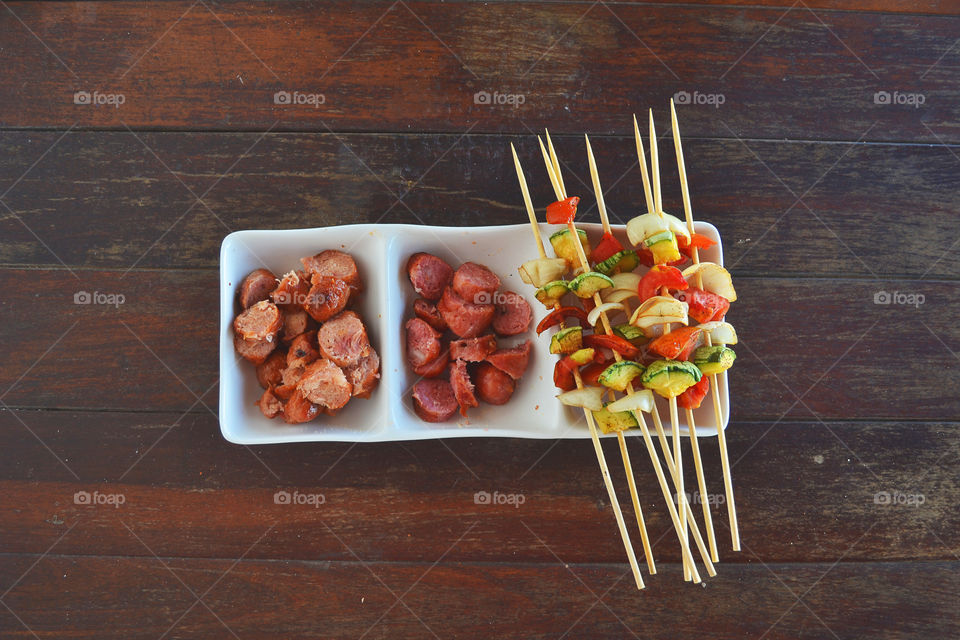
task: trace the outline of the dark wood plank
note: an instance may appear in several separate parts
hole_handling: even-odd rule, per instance
[[[610,638],[743,637],[794,638],[953,638],[960,632],[954,592],[960,584],[957,563],[838,564],[742,566],[702,589],[684,585],[676,567],[666,567],[641,594],[627,585],[622,566],[530,565],[390,564],[258,562],[172,559],[80,558],[44,557],[4,601],[23,623],[5,609],[0,615],[4,635],[29,635],[25,625],[42,637],[119,638],[193,637],[282,638],[432,637],[556,638],[568,631],[571,637]],[[7,584],[17,579],[35,557],[0,557],[0,577]],[[203,596],[200,605],[190,591]]]
[[[738,277],[739,298],[728,315],[739,331],[738,362],[731,376],[732,413],[737,420],[774,419],[784,415],[806,419],[812,410],[824,418],[940,419],[960,413],[960,380],[949,372],[956,370],[960,341],[956,324],[960,294],[954,282],[795,279]],[[202,410],[198,396],[214,407],[218,374],[218,278],[213,271],[135,271],[124,277],[123,272],[82,270],[75,277],[66,271],[5,269],[0,270],[0,287],[7,293],[0,311],[0,324],[7,350],[0,380],[4,402],[14,407],[157,410],[179,411]],[[78,291],[122,294],[126,301],[120,306],[73,304]],[[875,304],[875,297],[884,291],[902,301],[907,294],[924,296],[924,305]]]
[[[7,127],[106,127],[254,129],[337,130],[407,130],[413,120],[421,131],[522,131],[548,126],[557,132],[627,133],[629,112],[655,106],[663,110],[676,91],[725,96],[720,109],[702,105],[682,108],[687,135],[818,139],[919,141],[958,140],[960,113],[956,99],[956,21],[955,17],[811,10],[805,6],[755,8],[685,5],[609,5],[537,3],[451,4],[381,2],[343,5],[228,3],[213,8],[176,1],[145,8],[139,3],[12,4],[12,9],[29,29],[5,12],[5,63],[0,81],[5,99],[0,107],[0,125]],[[324,95],[322,107],[274,105],[275,91]],[[924,95],[923,107],[874,104],[877,90]],[[120,107],[76,105],[72,96],[77,91],[124,95]],[[477,91],[524,95],[522,106],[476,104]]]
[[[250,558],[349,561],[353,558],[324,526],[329,525],[365,561],[434,561],[474,522],[477,526],[446,559],[450,561],[503,561],[552,562],[552,556],[525,527],[529,526],[561,557],[571,562],[622,563],[623,554],[590,442],[481,439],[374,444],[314,444],[257,447],[249,451],[223,441],[212,414],[199,415],[17,411],[0,413],[0,445],[14,463],[1,469],[0,490],[7,497],[0,522],[0,547],[9,552],[40,553],[66,531],[57,553],[149,556],[142,544],[123,527],[124,522],[156,553],[164,556],[237,557],[272,524],[271,535],[248,554]],[[728,432],[744,553],[731,552],[724,506],[713,508],[724,574],[733,570],[728,565],[755,561],[829,561],[845,554],[848,560],[948,560],[960,540],[956,482],[960,437],[954,423],[822,423],[811,422],[733,423]],[[630,448],[645,516],[659,562],[679,562],[679,553],[663,499],[641,440],[631,439]],[[716,439],[701,440],[708,492],[723,493]],[[628,522],[634,521],[616,443],[606,441],[606,453]],[[281,490],[325,497],[319,506],[274,504],[274,493]],[[523,495],[518,507],[474,504],[477,491]],[[123,495],[119,506],[74,504],[76,491]],[[695,486],[687,447],[687,487]],[[882,491],[895,496],[885,505]]]
[[[12,212],[0,207],[0,263],[102,268],[159,267],[217,267],[220,241],[229,230],[249,228],[295,228],[380,221],[456,225],[524,223],[526,219],[509,154],[510,141],[518,144],[538,206],[552,201],[535,139],[500,136],[266,135],[198,133],[137,134],[147,146],[129,133],[70,133],[45,155],[60,133],[0,133],[0,191]],[[715,224],[722,233],[727,261],[737,275],[801,275],[959,278],[960,268],[953,220],[960,191],[957,150],[940,147],[902,145],[850,145],[691,139],[685,149],[696,215]],[[603,138],[592,141],[613,220],[626,221],[644,205],[642,186],[632,138]],[[557,137],[569,191],[583,195],[583,219],[597,221],[581,137]],[[681,210],[671,143],[662,145],[664,197],[668,210]]]

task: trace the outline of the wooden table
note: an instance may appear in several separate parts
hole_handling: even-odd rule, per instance
[[[765,0],[747,8],[722,0],[681,4],[398,2],[354,3],[10,3],[0,10],[0,229],[1,370],[0,631],[5,638],[281,638],[957,638],[958,551],[960,236],[960,20],[947,0],[862,0],[856,10],[834,0]],[[729,434],[744,551],[731,553],[724,508],[713,511],[722,550],[718,576],[699,588],[683,583],[670,522],[639,442],[632,445],[659,571],[642,594],[633,589],[591,446],[585,441],[456,440],[374,445],[326,444],[245,448],[225,443],[217,425],[217,247],[230,230],[423,220],[427,224],[505,224],[525,220],[507,148],[514,141],[528,166],[535,203],[551,201],[533,134],[549,127],[564,161],[569,191],[584,196],[585,220],[597,220],[581,134],[591,134],[613,219],[625,221],[643,206],[629,115],[654,106],[664,133],[669,97],[690,96],[679,108],[695,211],[720,228],[740,296],[729,316],[742,338],[732,379],[733,420]],[[681,209],[669,141],[662,141],[666,208]],[[524,494],[519,508],[476,505],[472,494],[482,490]],[[323,493],[319,508],[275,505],[274,491]],[[703,443],[710,490],[722,491],[715,443]],[[622,501],[628,507],[620,464],[611,464]],[[96,493],[97,505],[76,504],[76,492]]]

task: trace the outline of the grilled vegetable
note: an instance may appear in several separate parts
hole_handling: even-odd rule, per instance
[[[642,384],[647,388],[666,398],[674,397],[683,393],[686,389],[700,381],[702,377],[701,371],[691,362],[671,360],[657,360],[648,367],[641,378]]]
[[[602,397],[604,390],[602,387],[586,387],[586,388],[569,391],[560,394],[556,396],[562,403],[568,406],[581,407],[593,411],[598,411],[603,408]]]
[[[598,263],[608,260],[607,259],[624,250],[622,245],[611,233],[606,232],[593,250],[592,259]]]
[[[554,280],[540,287],[535,293],[535,298],[549,308],[557,305],[562,297],[569,291],[569,282],[562,280]]]
[[[631,219],[626,226],[628,239],[634,246],[639,245],[652,236],[668,230],[677,236],[681,236],[689,241],[690,234],[685,223],[669,213],[648,213]]]
[[[553,203],[547,206],[546,213],[546,219],[549,224],[567,224],[574,221],[577,209],[580,199],[579,197],[574,196]]]
[[[593,416],[600,431],[605,434],[616,432],[638,427],[638,422],[631,412],[625,411],[611,411],[608,405],[598,410],[593,411]]]
[[[693,410],[699,408],[704,398],[709,390],[709,379],[705,374],[699,382],[690,387],[677,397],[677,403],[680,408],[689,409]]]
[[[611,278],[603,274],[591,271],[581,274],[572,280],[569,284],[570,291],[574,293],[577,297],[584,298],[592,297],[595,292],[614,286]]]
[[[655,325],[659,325],[667,323],[677,323],[688,324],[687,311],[687,304],[671,297],[655,296],[646,301],[637,308],[630,320],[630,324],[642,329],[649,335],[652,333],[648,330]]]
[[[596,326],[601,314],[610,313],[614,311],[626,311],[625,307],[621,303],[611,302],[604,302],[590,311],[586,319],[591,326]]]
[[[636,347],[626,340],[618,336],[613,335],[595,334],[584,336],[583,340],[585,345],[596,348],[606,348],[615,351],[625,358],[630,359],[638,357],[639,351]]]
[[[736,332],[733,326],[729,323],[720,321],[700,324],[700,328],[709,333],[711,340],[714,344],[729,345],[733,345],[737,344],[738,340]]]
[[[708,375],[720,373],[730,368],[734,363],[736,356],[735,352],[731,349],[722,345],[700,347],[694,351],[692,361],[699,368],[703,374]]]
[[[636,377],[642,375],[645,369],[642,365],[636,362],[628,360],[621,360],[610,365],[599,377],[598,382],[606,387],[619,391],[625,391],[627,386]]]
[[[518,270],[522,281],[539,288],[552,281],[561,280],[563,275],[567,269],[567,262],[562,258],[538,258],[524,263]]]
[[[703,337],[703,330],[698,327],[680,327],[651,341],[647,347],[650,351],[664,358],[676,360],[688,360],[695,349],[701,345]]]
[[[538,323],[536,330],[538,335],[551,327],[563,322],[566,317],[574,317],[581,321],[581,326],[588,323],[588,316],[580,307],[564,306],[553,310]]]
[[[557,256],[565,260],[570,268],[580,264],[579,257],[576,247],[573,243],[572,237],[569,229],[563,229],[550,236],[549,240]],[[589,241],[586,232],[582,230],[577,230],[579,240],[586,256],[589,259],[591,252]]]
[[[651,268],[642,278],[638,287],[638,292],[641,302],[659,294],[663,287],[675,290],[683,290],[688,288],[688,284],[680,270],[670,266],[658,264]]]
[[[624,411],[636,411],[651,412],[654,407],[654,397],[652,392],[646,388],[635,392],[629,395],[607,404],[605,408],[613,412]]]
[[[621,324],[613,327],[614,334],[628,341],[635,346],[639,347],[647,342],[647,338],[640,329],[629,324]]]
[[[639,259],[635,251],[631,250],[623,250],[606,259],[596,264],[596,268],[598,272],[608,275],[618,272],[624,271],[629,272],[636,268],[639,264]]]
[[[550,346],[550,353],[555,354],[567,354],[572,353],[580,349],[582,345],[582,327],[576,326],[562,329],[552,336]]]
[[[695,284],[698,273],[702,280],[702,289],[720,295],[730,302],[736,301],[737,295],[732,283],[731,275],[726,269],[714,263],[708,262],[702,262],[684,269],[682,273],[687,281]]]

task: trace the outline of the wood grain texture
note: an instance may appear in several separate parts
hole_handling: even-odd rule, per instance
[[[156,638],[167,632],[178,638],[282,638],[301,637],[348,638],[439,637],[556,638],[569,631],[569,637],[610,638],[742,637],[793,638],[948,638],[960,633],[960,621],[954,606],[958,563],[797,564],[743,565],[699,588],[684,584],[678,567],[665,566],[642,594],[626,587],[624,567],[549,563],[545,565],[389,564],[270,562],[211,560],[46,557],[5,600],[22,622],[5,610],[0,615],[0,629],[6,635],[28,635],[24,624],[41,636],[89,638]],[[28,556],[0,557],[0,580],[14,581],[36,558]],[[711,611],[709,624],[704,624],[703,611]]]
[[[516,224],[527,221],[509,157],[509,143],[517,144],[537,206],[553,201],[534,136],[261,134],[84,132],[71,134],[6,132],[0,134],[0,190],[9,209],[0,207],[0,264],[122,269],[137,268],[217,268],[221,240],[230,230],[308,227],[371,222],[416,222],[438,225]],[[911,145],[861,145],[689,139],[684,147],[696,217],[717,225],[723,238],[726,262],[736,275],[960,278],[960,235],[953,222],[960,203],[960,148]],[[592,140],[611,218],[622,223],[637,213],[644,199],[632,138],[601,138]],[[582,137],[556,137],[569,190],[583,196],[582,218],[597,221]],[[667,210],[682,211],[670,140],[662,140],[664,200]]]
[[[701,104],[681,108],[687,135],[759,138],[918,141],[958,140],[956,17],[834,11],[800,5],[754,8],[691,5],[508,3],[376,3],[315,5],[308,2],[199,4],[172,2],[144,7],[139,3],[11,4],[23,24],[5,12],[5,62],[0,81],[5,99],[0,106],[0,125],[11,128],[67,127],[240,129],[446,131],[522,132],[547,126],[558,132],[628,133],[630,111],[657,105],[662,111],[676,92],[724,95],[721,108]],[[95,106],[73,103],[75,91],[123,94],[124,104]],[[276,105],[276,91],[324,95],[323,105]],[[874,103],[877,91],[924,95],[922,106]],[[477,91],[525,96],[521,106],[475,103]]]
[[[41,553],[68,529],[56,553],[149,556],[143,544],[126,530],[125,523],[159,556],[236,558],[272,524],[271,535],[248,554],[248,558],[348,561],[353,557],[325,527],[330,526],[364,562],[434,562],[473,522],[477,525],[446,558],[455,562],[551,562],[553,558],[527,527],[567,562],[622,563],[621,550],[590,442],[477,439],[376,444],[309,444],[243,448],[224,442],[213,415],[17,411],[0,413],[0,443],[16,463],[1,470],[0,491],[7,496],[0,521],[0,547],[11,553]],[[960,447],[956,423],[802,422],[734,422],[727,430],[745,551],[731,553],[723,505],[713,507],[724,572],[743,562],[787,562],[948,560],[960,541],[955,466]],[[663,500],[641,440],[629,440],[645,516],[659,562],[679,562],[679,554]],[[709,492],[723,493],[715,438],[700,440]],[[616,442],[606,441],[607,456],[628,522],[633,521]],[[478,491],[523,495],[520,506],[477,505],[473,498]],[[119,507],[74,504],[75,491],[125,496]],[[276,491],[325,496],[320,506],[275,504]],[[694,477],[688,468],[687,486],[694,486]],[[896,495],[924,497],[910,502]],[[894,497],[883,505],[883,491]]]

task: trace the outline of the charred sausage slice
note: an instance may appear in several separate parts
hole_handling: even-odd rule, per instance
[[[462,360],[456,360],[451,364],[450,371],[450,381],[456,400],[460,407],[460,412],[465,418],[467,415],[467,409],[479,406],[474,392],[475,390],[467,369],[466,363]]]
[[[442,332],[448,328],[446,323],[439,312],[436,305],[432,302],[423,298],[417,298],[414,302],[413,306],[415,315],[429,324],[436,330]]]
[[[413,367],[414,374],[424,378],[436,378],[441,376],[444,372],[449,361],[449,349],[444,349],[437,357],[430,361],[419,367]]]
[[[319,322],[324,322],[344,309],[348,301],[350,293],[350,287],[345,281],[328,276],[314,276],[312,280],[313,284],[308,293],[304,308],[313,319]]]
[[[272,388],[267,388],[263,393],[257,404],[265,417],[269,418],[273,418],[280,414],[283,410],[283,403],[274,394]]]
[[[298,336],[293,340],[287,353],[287,365],[298,363],[306,365],[311,363],[321,356],[317,346],[317,331],[308,331]]]
[[[292,393],[284,405],[283,410],[283,417],[286,422],[294,424],[307,422],[313,419],[320,414],[320,407],[309,401],[301,390],[297,387]]]
[[[508,336],[516,335],[527,331],[531,322],[533,315],[530,305],[522,296],[510,291],[503,291],[497,297],[496,310],[492,323],[494,331],[499,335]]]
[[[487,362],[483,362],[478,367],[475,374],[476,386],[476,393],[480,400],[495,405],[502,405],[507,403],[515,390],[516,383],[508,374]]]
[[[325,250],[311,257],[302,258],[301,262],[311,276],[330,277],[342,280],[354,291],[358,291],[362,288],[362,284],[355,261],[352,256],[344,252],[336,250]]]
[[[497,347],[496,338],[491,333],[477,338],[473,338],[451,341],[450,346],[450,358],[474,362],[479,362],[484,360],[486,356],[496,351]]]
[[[414,288],[418,294],[429,300],[436,300],[440,298],[445,287],[450,284],[454,274],[453,269],[442,259],[434,255],[421,252],[411,256],[407,264],[407,270],[408,276]]]
[[[501,349],[494,352],[486,357],[486,361],[508,374],[512,378],[516,380],[523,376],[528,364],[531,348],[531,342],[528,340],[517,346],[507,349]]]
[[[270,295],[273,302],[285,310],[295,308],[302,308],[306,301],[311,287],[310,275],[304,271],[291,271],[284,275]]]
[[[277,280],[273,273],[266,269],[257,269],[246,276],[241,285],[239,295],[240,306],[244,309],[246,309],[261,301],[270,300],[270,294],[277,285]]]
[[[256,373],[259,384],[265,389],[281,384],[283,370],[286,368],[286,351],[278,349],[272,352],[263,363],[256,367]]]
[[[320,351],[324,356],[339,366],[346,367],[353,366],[362,358],[370,353],[371,349],[368,337],[363,323],[357,314],[351,311],[344,311],[323,324],[318,331],[318,340]]]
[[[376,351],[371,348],[368,354],[360,359],[356,364],[344,370],[345,375],[352,385],[352,393],[353,397],[367,398],[376,387],[380,376],[380,360]]]
[[[407,358],[412,368],[419,367],[434,359],[440,354],[442,346],[439,339],[441,335],[422,319],[418,318],[412,318],[405,323],[406,337]]]
[[[442,422],[451,418],[457,411],[458,403],[450,383],[445,380],[430,379],[418,381],[414,386],[412,394],[415,411],[419,417],[428,422]]]
[[[284,325],[283,327],[281,341],[288,344],[296,337],[309,330],[316,328],[316,323],[303,308],[293,308],[290,310],[284,310]]]
[[[469,338],[476,337],[483,333],[491,323],[495,309],[493,304],[475,304],[467,302],[449,286],[444,291],[438,306],[438,310],[452,332],[461,338]]]
[[[319,359],[306,367],[303,375],[297,385],[297,390],[301,392],[307,400],[324,408],[335,410],[342,408],[349,400],[352,395],[353,386],[347,379],[343,371],[331,361],[326,359]]]
[[[465,301],[477,304],[488,304],[493,302],[493,295],[500,286],[500,279],[487,267],[473,262],[468,262],[461,265],[454,274],[452,281],[452,287]]]
[[[273,342],[283,324],[282,313],[276,305],[268,301],[261,301],[241,312],[234,320],[233,326],[235,333],[245,340]]]

